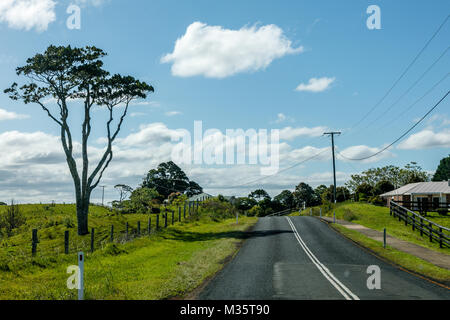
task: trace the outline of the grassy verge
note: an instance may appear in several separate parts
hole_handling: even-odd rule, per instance
[[[110,244],[86,257],[85,270],[85,298],[90,299],[142,299],[155,300],[184,295],[198,286],[208,277],[220,270],[226,258],[235,253],[237,245],[247,236],[246,230],[256,222],[256,218],[241,217],[237,226],[234,218],[215,222],[207,218],[187,223],[176,224],[159,233],[124,244]],[[39,260],[43,258],[36,257],[33,262],[24,268],[8,271],[0,271],[0,299],[76,299],[76,292],[68,290],[66,286],[68,275],[66,271],[68,265],[77,265],[76,254],[54,256],[51,262]]]
[[[450,249],[446,248],[443,249],[439,248],[439,244],[435,242],[431,243],[427,237],[421,237],[418,231],[413,231],[411,226],[405,226],[404,222],[400,222],[389,214],[389,209],[385,207],[374,206],[374,205],[363,203],[343,203],[336,206],[336,218],[339,219],[349,221],[382,232],[385,227],[388,234],[399,239],[405,240],[430,249],[446,254],[450,254]],[[450,223],[450,217],[440,217],[436,222],[445,226]],[[332,214],[332,211],[324,213],[331,218]],[[439,217],[431,217],[431,219],[435,218]]]
[[[440,282],[446,285],[450,285],[450,270],[438,267],[428,262],[407,253],[402,252],[389,246],[385,250],[382,243],[369,238],[354,230],[348,229],[343,226],[333,224],[332,227],[333,228],[345,236],[354,241],[367,248],[379,256],[391,262],[408,270]]]

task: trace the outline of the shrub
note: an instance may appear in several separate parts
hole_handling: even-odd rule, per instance
[[[214,199],[209,199],[204,202],[200,208],[200,214],[208,215],[214,220],[224,219],[234,217],[235,213],[235,208],[228,202],[223,202],[216,198],[212,198]]]
[[[253,206],[250,210],[249,209],[248,216],[254,217],[255,216],[260,216],[262,215],[264,211],[263,210],[259,205],[257,205]]]
[[[64,218],[63,222],[64,226],[68,229],[76,227],[75,226],[75,225],[72,219],[68,217]]]
[[[13,234],[13,230],[18,228],[24,224],[25,224],[25,219],[20,210],[19,206],[15,204],[12,202],[11,206],[7,207],[6,211],[1,214],[0,215],[0,229],[4,229],[6,234],[8,237],[12,235]]]
[[[351,222],[358,219],[358,217],[355,213],[348,209],[345,209],[344,214],[343,216],[344,220]]]
[[[448,214],[448,209],[444,208],[441,208],[437,210],[437,213],[441,216],[447,216]]]
[[[125,254],[128,253],[127,251],[123,249],[118,247],[116,244],[110,243],[105,247],[104,251],[106,255],[107,254],[112,256],[116,256],[121,254]]]
[[[370,198],[369,197],[369,202],[374,205],[379,206],[383,206],[385,205],[385,201],[382,201],[384,200],[380,197],[378,196],[374,196]]]

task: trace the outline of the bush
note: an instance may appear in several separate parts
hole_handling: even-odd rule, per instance
[[[20,210],[19,206],[15,204],[12,202],[11,206],[7,207],[6,211],[1,214],[0,217],[0,229],[4,229],[7,236],[12,236],[13,232],[13,230],[18,228],[24,224],[25,224],[25,219]]]
[[[437,213],[441,216],[447,216],[448,214],[448,209],[444,208],[441,208],[437,210]]]
[[[374,205],[379,206],[383,206],[385,205],[385,201],[382,201],[384,200],[380,197],[378,196],[374,196],[370,198],[369,197],[369,202]]]
[[[63,223],[67,229],[70,229],[75,227],[75,224],[71,218],[67,217],[65,219],[64,217]]]
[[[258,205],[253,206],[250,210],[249,209],[248,216],[254,217],[255,216],[259,216],[263,213],[263,209]]]
[[[350,210],[349,209],[345,209],[344,214],[343,216],[344,220],[351,222],[358,219],[358,216]]]
[[[212,219],[216,221],[222,219],[230,218],[235,216],[235,208],[228,202],[224,202],[217,198],[213,198],[205,201],[200,208],[199,213],[203,215],[209,215]]]

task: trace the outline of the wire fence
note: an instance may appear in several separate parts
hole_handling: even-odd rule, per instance
[[[179,206],[174,210],[165,208],[162,213],[154,214],[148,214],[148,219],[145,221],[124,222],[107,224],[90,229],[90,234],[84,236],[80,236],[73,230],[65,229],[63,233],[58,232],[56,236],[52,236],[49,240],[48,230],[44,229],[35,229],[31,230],[30,248],[25,245],[18,245],[14,246],[14,250],[4,250],[15,260],[19,260],[25,265],[27,261],[36,263],[36,258],[47,259],[53,259],[55,256],[76,254],[81,251],[88,253],[92,253],[98,250],[104,249],[110,244],[125,244],[140,238],[152,236],[164,230],[173,225],[181,223],[188,223],[198,216],[199,209],[203,204],[199,201],[192,201],[184,204],[184,206]]]

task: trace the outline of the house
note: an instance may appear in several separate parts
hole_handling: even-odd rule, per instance
[[[200,193],[202,194],[195,195],[189,198],[188,201],[192,202],[199,201],[203,201],[208,199],[213,198],[213,196],[209,194],[205,193]]]
[[[400,205],[413,210],[423,210],[427,211],[431,209],[435,210],[441,208],[450,208],[450,179],[449,181],[437,182],[425,182],[409,184],[395,190],[380,195],[386,202],[389,207],[390,201],[394,201]]]

